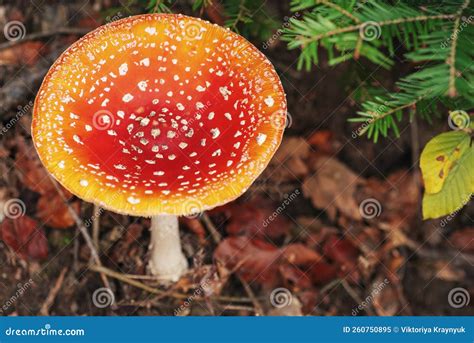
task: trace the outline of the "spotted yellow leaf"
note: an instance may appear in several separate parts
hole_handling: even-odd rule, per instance
[[[422,171],[425,184],[425,194],[423,198],[423,216],[425,219],[430,218],[436,218],[445,215],[452,214],[465,205],[470,199],[474,190],[474,147],[471,146],[471,139],[468,133],[460,130],[441,134],[432,139],[426,146],[421,156],[420,164]]]
[[[468,134],[462,131],[453,131],[438,135],[428,142],[421,155],[420,162],[420,166],[422,171],[425,189],[425,193],[434,194],[441,191],[449,174],[459,161],[462,156],[470,149],[470,138]]]

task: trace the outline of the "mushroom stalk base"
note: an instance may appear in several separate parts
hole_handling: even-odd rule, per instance
[[[159,215],[151,217],[151,233],[150,256],[149,266],[150,272],[161,280],[175,282],[185,273],[188,267],[187,261],[182,251],[179,232],[178,217],[173,215]]]

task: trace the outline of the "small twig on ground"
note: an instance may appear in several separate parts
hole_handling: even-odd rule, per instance
[[[25,42],[35,40],[44,39],[52,36],[74,34],[81,36],[91,31],[91,29],[77,28],[62,28],[57,30],[48,32],[38,32],[26,35],[20,39],[10,41],[0,44],[0,51],[7,49]]]
[[[52,306],[54,302],[56,297],[60,290],[64,280],[64,278],[68,269],[67,267],[64,267],[61,271],[55,283],[54,287],[50,289],[50,291],[39,312],[39,315],[44,316],[48,316],[50,307]]]
[[[90,250],[92,258],[97,265],[102,266],[102,264],[98,253],[95,247],[87,229],[84,225],[82,219],[78,215],[75,210],[71,207],[67,199],[62,190],[52,176],[48,174],[52,182],[58,193],[62,198],[64,202],[68,209],[68,211],[75,222],[86,242],[86,243]],[[101,278],[105,287],[111,290],[110,284],[106,276],[102,273],[100,273]]]
[[[357,304],[361,304],[363,303],[363,299],[361,299],[358,295],[347,282],[344,278],[343,280],[342,278],[341,283],[343,287],[346,291],[353,299]],[[377,315],[375,313],[370,306],[368,306],[364,308],[364,309],[368,315],[373,316]]]
[[[92,219],[93,217],[92,230],[92,235],[93,241],[95,246],[98,251],[100,250],[99,242],[99,238],[100,220],[101,209],[98,205],[94,204],[93,210],[93,214]]]
[[[259,302],[253,291],[247,281],[245,281],[242,277],[237,274],[236,275],[243,286],[247,294],[252,301],[255,308],[255,314],[261,316],[265,315],[263,308]],[[216,244],[220,243],[222,238],[217,229],[205,212],[202,216],[202,218],[211,235],[213,239]]]
[[[208,215],[205,213],[202,214],[202,219],[208,229],[208,230],[212,236],[213,239],[216,244],[220,242],[222,239],[222,237],[215,226],[212,222]]]
[[[79,269],[79,251],[80,247],[79,236],[80,231],[76,226],[75,230],[73,246],[73,271],[76,273]]]
[[[130,278],[126,276],[126,274],[119,273],[102,266],[92,265],[88,267],[90,270],[102,273],[108,276],[124,282],[135,287],[142,289],[150,293],[159,295],[158,299],[165,297],[171,297],[183,300],[188,299],[191,295],[186,294],[173,291],[164,291],[147,285],[139,281]],[[216,296],[215,299],[219,301],[233,302],[240,303],[251,303],[251,299],[247,298],[234,297],[226,296]],[[207,299],[200,297],[195,297],[193,300],[203,302]]]
[[[248,306],[238,305],[234,305],[230,304],[223,307],[224,312],[225,311],[227,310],[238,311],[244,311],[255,312],[255,308]]]

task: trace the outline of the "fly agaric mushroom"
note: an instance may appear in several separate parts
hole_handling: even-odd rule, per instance
[[[66,188],[79,197],[109,210],[130,215],[151,217],[150,272],[161,279],[176,281],[187,268],[187,261],[181,249],[177,216],[202,212],[235,199],[245,191],[265,168],[280,143],[286,121],[286,99],[279,78],[272,65],[261,52],[245,39],[229,30],[196,18],[170,14],[154,14],[134,16],[105,25],[88,34],[68,48],[52,66],[45,78],[35,102],[32,129],[34,143],[42,162],[50,173]]]

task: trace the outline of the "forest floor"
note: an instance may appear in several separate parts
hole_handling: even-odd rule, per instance
[[[9,205],[16,199],[21,215],[0,218],[0,314],[9,315],[473,315],[473,303],[458,309],[448,302],[449,292],[458,286],[474,293],[474,206],[469,205],[450,219],[422,221],[421,216],[422,183],[417,161],[421,147],[448,124],[440,121],[430,125],[420,120],[401,123],[401,138],[386,138],[375,144],[363,137],[354,138],[357,126],[346,121],[357,112],[359,103],[356,70],[368,75],[364,82],[388,88],[403,70],[377,73],[377,80],[370,64],[358,61],[333,68],[323,64],[311,72],[296,71],[297,52],[289,50],[280,42],[263,51],[274,64],[287,94],[290,121],[282,145],[267,169],[249,190],[236,201],[198,216],[180,219],[183,248],[192,268],[174,285],[162,285],[146,274],[150,219],[120,215],[100,209],[73,196],[54,183],[39,161],[31,140],[31,115],[34,98],[44,75],[57,56],[83,34],[107,21],[100,15],[105,11],[86,3],[41,5],[33,10],[19,1],[13,6],[0,6],[0,26],[13,19],[28,23],[25,37],[17,41],[0,41],[0,120],[3,127],[0,140],[0,208]]]

